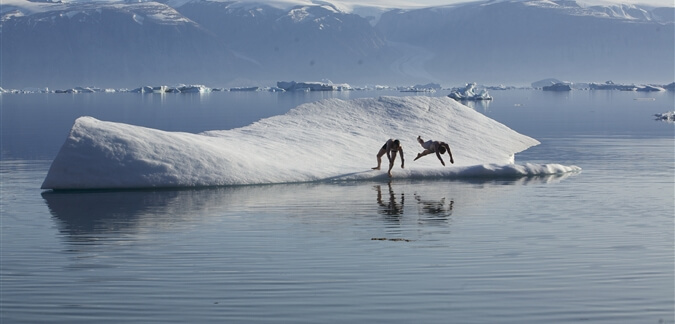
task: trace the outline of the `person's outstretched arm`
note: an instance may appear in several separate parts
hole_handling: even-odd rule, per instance
[[[446,149],[450,157],[450,161],[453,165],[454,164],[454,160],[449,146],[446,142],[444,145],[444,146]]]
[[[436,150],[435,153],[438,158],[442,164],[444,167],[445,165],[445,164],[438,150]]]

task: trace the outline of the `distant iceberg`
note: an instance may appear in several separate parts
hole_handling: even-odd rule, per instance
[[[431,93],[436,92],[436,91],[441,89],[441,88],[440,84],[434,83],[430,83],[422,85],[420,84],[410,87],[400,87],[398,88],[400,92],[427,92]]]
[[[55,90],[55,93],[90,93],[100,92],[104,91],[98,88],[90,87],[74,87],[76,88],[72,88],[64,90]]]
[[[234,87],[229,89],[229,91],[234,92],[252,92],[259,91],[260,89],[260,87],[256,86],[253,86],[249,87]]]
[[[204,85],[184,85],[177,87],[180,92],[183,93],[208,93],[212,91],[212,89]]]
[[[542,90],[547,91],[570,91],[573,89],[572,88],[571,84],[567,83],[558,83],[551,85],[542,87]]]
[[[164,86],[145,86],[134,89],[128,92],[137,93],[176,93],[180,92],[177,88],[173,88],[166,86],[162,85]]]
[[[643,92],[656,92],[665,91],[665,89],[661,87],[652,85],[646,85],[642,86],[638,86],[636,90],[636,91]]]
[[[407,158],[405,169],[393,169],[393,178],[412,178],[521,177],[557,174],[579,171],[579,167],[554,164],[515,164],[515,154],[539,143],[447,97],[414,96],[410,97],[386,97],[348,100],[328,99],[299,106],[283,115],[267,118],[241,128],[196,134],[164,131],[119,123],[101,121],[90,117],[81,117],[76,120],[65,142],[54,160],[42,185],[42,189],[109,189],[191,187],[372,179],[388,179],[386,171],[370,170],[376,163],[375,154],[388,138],[400,138]],[[434,156],[413,161],[413,157],[422,149],[415,139],[419,135],[426,139],[443,140],[450,144],[455,162],[444,167]]]
[[[331,82],[307,82],[285,81],[277,81],[277,87],[282,89],[286,91],[337,91],[352,90],[352,87],[348,84],[334,84]]]
[[[633,91],[637,90],[637,87],[633,85],[630,85],[616,84],[610,80],[611,81],[605,81],[607,82],[601,84],[599,83],[589,83],[589,89],[594,90],[612,90],[629,91]]]
[[[465,100],[473,101],[488,100],[492,100],[492,97],[488,93],[487,89],[482,89],[478,94],[475,90],[476,88],[476,83],[469,83],[462,89],[455,89],[447,96],[453,99],[462,101]]]
[[[671,123],[675,123],[675,111],[669,111],[671,112],[661,113],[655,114],[656,118],[656,120],[660,120],[665,121]]]
[[[540,89],[546,86],[548,86],[559,83],[566,83],[556,78],[547,78],[549,79],[545,79],[541,80],[531,83],[531,87],[536,89]]]

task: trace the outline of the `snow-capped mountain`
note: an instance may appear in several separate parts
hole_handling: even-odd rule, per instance
[[[202,0],[47,2],[7,0],[0,7],[0,85],[6,88],[37,87],[64,87],[82,85],[132,87],[145,84],[204,83],[221,87],[233,82],[273,84],[277,80],[318,80],[326,78],[339,82],[406,84],[432,82],[460,84],[470,81],[485,83],[524,83],[552,76],[567,80],[600,81],[610,79],[622,82],[672,82],[675,60],[675,8],[653,8],[630,5],[587,5],[569,0],[489,1],[420,9],[394,9],[377,16],[361,16],[354,12],[380,13],[382,8],[360,9],[323,1],[257,4],[253,2]]]
[[[217,35],[220,40],[270,73],[280,78],[303,78],[325,76],[344,78],[360,73],[364,65],[379,65],[372,61],[385,48],[385,40],[363,17],[345,12],[329,4],[306,6],[296,6],[289,9],[280,9],[266,5],[250,6],[242,6],[238,3],[201,1],[191,1],[175,9]]]
[[[396,10],[384,14],[377,26],[389,41],[412,45],[434,54],[429,56],[425,66],[428,71],[435,71],[437,77],[458,76],[470,80],[489,80],[500,83],[523,82],[554,76],[569,80],[590,80],[613,79],[628,82],[668,81],[674,78],[675,51],[674,8],[651,10],[630,5],[600,6],[583,6],[573,1],[534,0],[530,1],[494,1],[453,6],[404,11]]]
[[[214,71],[226,71],[244,67],[254,69],[254,65],[240,59],[213,33],[166,5],[155,2],[131,3],[99,3],[47,4],[42,8],[50,9],[26,15],[17,9],[2,13],[2,84],[50,86],[61,84],[88,84],[123,85],[132,81],[134,85],[163,80],[170,82],[202,81],[201,76]],[[227,79],[214,73],[206,81],[217,82]]]

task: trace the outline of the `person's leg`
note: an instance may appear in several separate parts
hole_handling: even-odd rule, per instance
[[[391,178],[391,171],[393,167],[394,163],[395,160],[397,155],[397,151],[393,151],[391,154],[391,158],[389,162],[388,176],[389,175]]]
[[[414,161],[426,155],[431,153],[432,152],[428,149],[424,150],[423,152],[419,153],[418,154],[416,158],[415,157]]]
[[[427,150],[424,144],[425,143],[421,136],[419,136],[418,135],[417,140],[422,147],[426,149],[422,153],[418,153],[417,157],[413,160],[415,161],[421,157],[427,154],[428,148]]]
[[[377,160],[377,166],[372,168],[374,170],[379,170],[381,165],[381,158],[385,153],[386,152],[385,148],[383,148],[379,150],[376,156]]]

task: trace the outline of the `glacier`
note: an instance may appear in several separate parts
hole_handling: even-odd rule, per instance
[[[394,179],[419,178],[474,178],[527,177],[578,172],[580,167],[555,164],[515,164],[515,154],[541,143],[447,97],[412,96],[408,97],[384,97],[348,100],[328,99],[301,105],[284,114],[263,119],[244,127],[227,130],[216,130],[199,133],[170,132],[121,123],[102,121],[86,116],[76,120],[65,142],[52,163],[41,188],[59,190],[170,188],[332,181],[388,179],[386,171],[369,169],[376,164],[375,154],[388,138],[399,138],[408,161],[403,170],[397,164],[392,171]],[[419,135],[426,139],[446,141],[450,146],[456,163],[443,167],[433,156],[415,161],[411,158],[423,150],[415,139]]]

